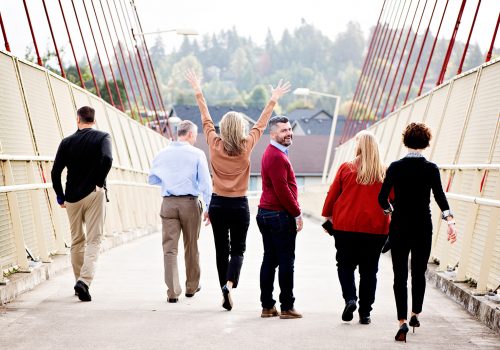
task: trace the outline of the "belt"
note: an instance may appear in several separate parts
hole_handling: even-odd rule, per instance
[[[164,198],[171,198],[169,197],[178,198],[197,198],[199,197],[194,195],[188,194],[186,195],[174,195],[164,196]]]

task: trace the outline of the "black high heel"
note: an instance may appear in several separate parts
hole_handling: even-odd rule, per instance
[[[415,327],[420,327],[420,323],[416,315],[412,315],[410,320],[409,322],[409,326],[412,327],[413,327],[413,333],[415,333]]]
[[[409,329],[406,323],[403,323],[400,327],[395,337],[395,340],[398,341],[404,341],[406,344],[406,336],[409,330]]]

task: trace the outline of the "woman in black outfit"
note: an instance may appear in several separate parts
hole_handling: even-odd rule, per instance
[[[386,215],[392,213],[389,236],[394,275],[394,289],[399,325],[399,329],[395,337],[397,341],[406,341],[406,335],[409,329],[406,323],[408,310],[407,299],[408,259],[411,251],[412,305],[412,311],[409,326],[414,327],[420,327],[418,316],[422,309],[426,283],[425,273],[430,255],[432,242],[432,226],[430,206],[430,195],[431,189],[438,205],[442,212],[442,218],[447,221],[448,241],[453,244],[456,240],[456,233],[455,222],[442,188],[439,170],[435,164],[426,160],[421,152],[428,147],[431,136],[431,130],[423,123],[411,123],[406,128],[403,134],[403,143],[408,149],[409,153],[401,159],[392,163],[387,170],[378,200]],[[388,202],[389,192],[394,188],[394,199],[393,206]]]

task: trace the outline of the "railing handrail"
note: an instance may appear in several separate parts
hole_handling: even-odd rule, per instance
[[[500,200],[491,199],[471,196],[453,193],[449,192],[445,193],[446,197],[450,199],[458,200],[477,204],[487,206],[500,208]]]
[[[54,161],[54,157],[45,156],[25,155],[18,155],[0,154],[0,161],[45,161],[47,162]]]
[[[0,193],[16,192],[21,191],[26,191],[42,189],[52,188],[52,183],[34,183],[34,184],[12,185],[4,186],[0,186]]]
[[[36,183],[32,184],[12,185],[4,186],[0,186],[0,193],[16,192],[23,191],[27,191],[53,188],[52,183]],[[160,187],[157,185],[151,185],[147,183],[134,182],[130,181],[110,180],[106,184],[113,185],[131,186],[142,187]]]
[[[500,170],[500,164],[496,163],[487,163],[483,164],[442,164],[438,165],[439,169],[444,170]]]
[[[49,162],[53,162],[55,158],[54,157],[46,156],[23,155],[18,155],[0,154],[0,161],[34,161]],[[148,175],[148,173],[142,170],[135,169],[121,166],[113,165],[113,168],[120,170],[122,170],[141,174]]]

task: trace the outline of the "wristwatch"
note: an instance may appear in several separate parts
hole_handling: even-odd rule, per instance
[[[393,210],[393,207],[391,203],[389,203],[389,207],[388,209],[384,209],[383,211],[385,215],[388,215],[393,212],[394,208]]]
[[[442,212],[442,219],[445,220],[448,218],[446,217],[451,217],[453,219],[454,217],[453,212],[450,210],[446,210]]]

